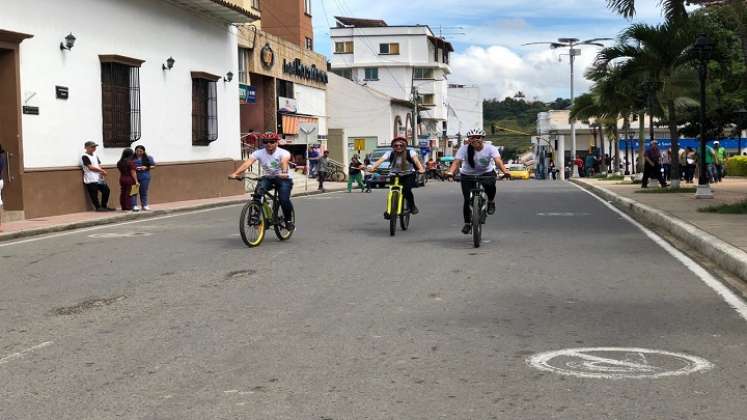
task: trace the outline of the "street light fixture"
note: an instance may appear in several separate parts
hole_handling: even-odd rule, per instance
[[[714,45],[707,35],[699,33],[692,48],[699,62],[700,102],[700,162],[699,181],[695,197],[698,199],[708,199],[713,198],[713,193],[710,187],[705,162],[706,150],[706,84],[708,72],[708,64],[712,56]]]
[[[75,46],[76,37],[71,33],[64,38],[64,44],[62,41],[59,46],[59,47],[61,51],[67,50],[69,51]]]
[[[581,50],[575,47],[586,45],[601,47],[606,47],[598,41],[609,41],[613,38],[595,38],[582,41],[576,38],[560,38],[556,41],[552,42],[535,42],[523,44],[523,46],[534,45],[549,45],[551,49],[565,48],[569,48],[570,64],[570,90],[571,108],[575,100],[574,87],[574,71],[575,57],[581,55]],[[572,152],[571,157],[573,168],[573,177],[579,177],[578,167],[575,163],[576,151],[576,134],[575,119],[570,120],[571,126]]]

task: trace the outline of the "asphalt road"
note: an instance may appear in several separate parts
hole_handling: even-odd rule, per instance
[[[413,218],[410,230],[391,238],[383,216],[384,191],[295,198],[299,228],[290,242],[281,243],[271,234],[260,248],[246,249],[237,234],[238,206],[101,228],[0,246],[0,419],[180,419],[596,419],[746,419],[747,405],[747,321],[691,270],[604,204],[568,183],[500,182],[499,210],[485,225],[483,247],[474,250],[470,237],[461,234],[461,197],[455,184],[436,183],[415,191],[421,213]],[[571,375],[531,367],[527,360],[541,352],[590,347],[633,348],[611,352],[577,351],[548,361]],[[661,353],[674,352],[696,357],[691,362]]]

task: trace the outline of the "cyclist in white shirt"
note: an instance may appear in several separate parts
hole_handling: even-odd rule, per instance
[[[260,136],[261,140],[265,147],[254,152],[249,157],[229,178],[237,178],[253,164],[259,162],[263,171],[263,176],[257,185],[253,199],[258,203],[265,193],[273,188],[277,189],[280,203],[286,223],[286,228],[291,231],[295,228],[292,220],[293,206],[290,199],[293,182],[289,175],[289,165],[291,154],[286,150],[278,148],[279,135],[272,133],[268,133]]]
[[[462,175],[473,176],[485,176],[493,179],[481,181],[488,197],[488,205],[487,214],[495,214],[496,180],[496,167],[500,168],[502,173],[509,175],[509,171],[505,168],[499,152],[495,146],[484,143],[485,131],[479,130],[469,130],[467,134],[468,142],[460,147],[450,168],[446,175],[451,179],[458,168]],[[469,201],[470,192],[475,186],[476,181],[463,178],[461,180],[461,187],[464,199],[463,205],[464,225],[462,233],[469,234],[471,230],[471,209]]]
[[[413,215],[419,213],[418,209],[415,205],[414,196],[412,190],[416,182],[415,170],[422,174],[426,172],[415,151],[407,149],[407,140],[402,137],[395,137],[391,143],[392,151],[386,152],[372,167],[369,172],[374,173],[379,166],[384,162],[389,161],[389,170],[403,174],[399,177],[403,187],[403,194],[409,210]]]

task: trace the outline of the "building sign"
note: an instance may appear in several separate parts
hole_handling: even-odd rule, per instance
[[[278,108],[279,112],[297,113],[298,111],[297,103],[295,99],[280,97],[278,97]]]
[[[283,62],[283,73],[291,75],[307,80],[315,81],[321,83],[328,83],[328,76],[326,72],[318,69],[314,64],[308,66],[302,63],[300,59],[296,59],[290,62],[284,59]]]
[[[249,85],[243,84],[239,84],[240,104],[256,104],[256,87]]]
[[[361,151],[366,149],[366,139],[360,138],[362,139],[355,139],[354,142],[354,149],[360,152]]]
[[[273,67],[275,58],[275,54],[269,43],[266,43],[264,47],[260,50],[260,59],[263,65],[268,69]]]

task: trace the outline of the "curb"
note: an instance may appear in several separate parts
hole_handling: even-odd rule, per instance
[[[609,202],[636,220],[645,224],[650,224],[664,229],[670,234],[686,243],[702,254],[714,260],[718,265],[747,283],[747,253],[738,248],[691,224],[662,211],[640,203],[634,200],[619,195],[609,190],[581,181],[572,179],[571,182],[591,192]]]
[[[237,198],[232,200],[213,203],[205,203],[172,209],[166,209],[154,210],[146,212],[128,213],[105,218],[89,220],[71,223],[31,229],[8,233],[4,233],[0,234],[0,242],[4,242],[12,240],[42,235],[47,234],[92,227],[143,219],[148,219],[167,215],[229,206],[246,203],[250,195],[245,196],[247,197]],[[300,192],[296,194],[292,194],[292,197],[302,197],[335,192],[344,190],[333,189],[324,192],[316,191]]]

